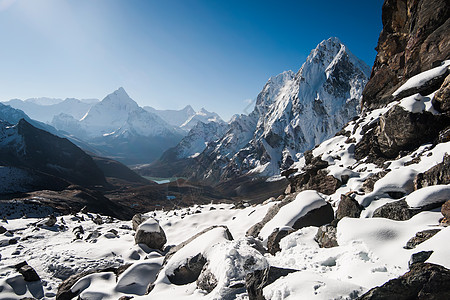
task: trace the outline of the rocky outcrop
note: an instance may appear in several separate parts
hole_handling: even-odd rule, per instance
[[[416,177],[414,181],[414,186],[416,190],[425,187],[440,184],[450,184],[450,155],[446,154],[444,157],[443,162],[440,163],[423,173],[419,173]]]
[[[418,263],[412,265],[410,271],[398,278],[389,281],[380,287],[376,287],[370,290],[365,294],[357,299],[361,300],[390,299],[405,300],[413,299],[430,300],[450,299],[450,270],[442,266],[428,263]]]
[[[287,177],[290,182],[290,191],[292,192],[296,191],[297,192],[305,190],[314,189],[321,193],[329,195],[334,193],[342,184],[342,182],[334,177],[327,174],[329,173],[325,170],[328,166],[328,162],[322,160],[321,157],[313,157],[311,150],[304,153],[306,165],[303,169],[301,173],[297,175],[292,175]],[[288,172],[284,174],[290,174]]]
[[[410,239],[404,247],[406,249],[412,249],[416,247],[418,245],[422,243],[432,237],[442,229],[429,229],[431,230],[426,230],[419,232],[417,232],[415,236]]]
[[[433,141],[442,128],[443,124],[448,124],[448,119],[441,116],[436,116],[428,112],[416,113],[409,112],[397,105],[396,105],[385,114],[380,117],[380,124],[377,130],[377,141],[382,155],[388,158],[394,158],[402,151],[407,151],[412,150],[424,143]]]
[[[392,93],[408,79],[419,73],[432,68],[442,61],[450,58],[450,37],[448,33],[450,29],[450,8],[445,0],[386,0],[382,9],[382,17],[383,29],[378,40],[377,53],[370,80],[364,89],[362,104],[365,109],[371,109],[378,108],[392,101],[393,99]],[[436,90],[439,86],[431,88]],[[434,84],[441,85],[438,81]]]

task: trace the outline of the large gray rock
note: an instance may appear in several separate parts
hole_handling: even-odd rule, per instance
[[[420,209],[416,209],[410,208],[405,200],[403,199],[397,201],[386,204],[376,209],[373,214],[373,217],[378,217],[385,218],[393,220],[401,221],[408,220],[413,216],[421,211]]]
[[[385,157],[394,158],[402,151],[409,151],[414,149],[426,142],[432,142],[438,135],[440,130],[444,128],[446,123],[448,125],[448,119],[439,115],[434,115],[428,112],[416,113],[412,113],[407,111],[398,105],[395,105],[385,114],[380,117],[380,124],[377,130],[377,139],[380,151]]]
[[[412,265],[410,271],[399,277],[400,278],[393,279],[381,286],[373,288],[357,299],[360,300],[371,300],[385,299],[408,300],[412,299],[427,300],[435,300],[450,299],[450,270],[442,266],[428,263],[417,263]]]
[[[150,218],[138,226],[135,236],[135,244],[146,244],[149,248],[154,249],[163,250],[164,246],[167,241],[165,233],[156,220]]]
[[[430,250],[432,251],[423,251],[416,253],[412,254],[409,263],[408,261],[408,266],[411,268],[412,265],[419,263],[423,263],[431,256],[434,251]]]

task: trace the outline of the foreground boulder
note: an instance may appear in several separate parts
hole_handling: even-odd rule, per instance
[[[275,228],[291,227],[296,230],[310,226],[319,226],[327,224],[333,221],[334,217],[334,212],[331,206],[319,192],[312,190],[307,190],[299,193],[293,201],[281,207],[275,216],[271,220],[266,223],[260,231],[259,236],[263,238],[264,241],[267,241],[268,237],[272,234]]]
[[[285,228],[276,228],[269,237],[267,243],[267,248],[269,253],[273,255],[282,250],[281,249],[279,244],[281,240],[281,239],[285,237],[296,230],[292,229],[294,228],[287,227],[283,227]]]
[[[168,275],[168,278],[172,284],[181,285],[188,284],[194,282],[198,279],[201,272],[203,268],[207,261],[203,255],[199,253],[193,257],[187,258],[184,264],[181,265],[174,270],[172,274]]]
[[[382,286],[373,288],[357,299],[361,300],[389,299],[404,300],[414,299],[433,300],[450,299],[450,270],[442,266],[429,263],[417,263],[412,265],[410,271],[406,273],[398,278],[390,280]]]
[[[146,244],[149,248],[154,249],[163,250],[164,246],[167,241],[165,233],[156,220],[152,218],[150,218],[143,223],[138,226],[135,236],[135,244]]]
[[[294,272],[296,272],[299,270],[280,268],[271,266],[262,270],[257,270],[251,273],[247,274],[246,279],[246,287],[249,299],[250,300],[265,300],[263,293],[263,288],[268,285],[274,282],[279,278],[287,275]]]
[[[164,261],[164,266],[159,276],[165,275],[170,282],[177,285],[182,285],[194,282],[198,279],[201,272],[207,261],[207,257],[205,253],[215,244],[221,241],[228,241],[234,239],[226,226],[212,226],[200,232],[184,242],[174,247],[172,247],[166,255]]]

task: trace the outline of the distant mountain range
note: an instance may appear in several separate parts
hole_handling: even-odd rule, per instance
[[[205,123],[214,122],[224,124],[223,120],[215,113],[202,109],[196,113],[190,105],[181,110],[158,110],[148,107],[142,108],[130,97],[122,87],[108,95],[101,101],[94,99],[81,100],[70,98],[66,99],[36,98],[24,100],[15,99],[5,102],[5,104],[29,114],[32,118],[26,117],[30,123],[34,119],[41,122],[38,127],[69,138],[79,146],[98,155],[107,156],[118,160],[126,164],[135,164],[148,163],[160,157],[165,150],[176,145],[188,132],[200,122]]]

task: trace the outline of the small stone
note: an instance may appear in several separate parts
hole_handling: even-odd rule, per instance
[[[4,226],[0,226],[0,234],[2,234],[6,232],[7,232],[7,230]]]
[[[49,227],[51,227],[55,225],[57,221],[56,217],[54,215],[50,215],[47,219],[44,224]]]

